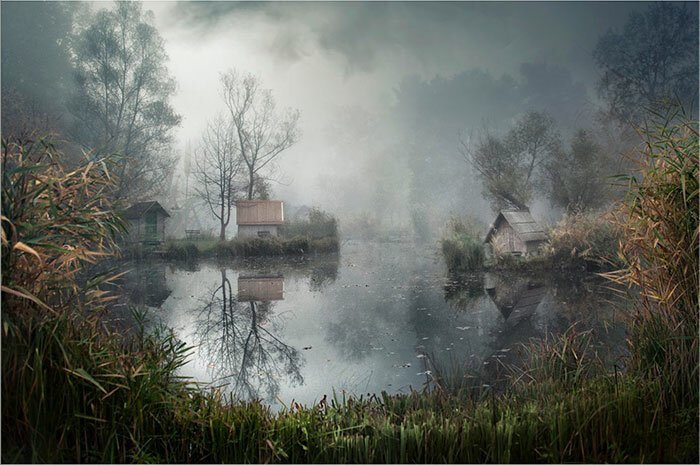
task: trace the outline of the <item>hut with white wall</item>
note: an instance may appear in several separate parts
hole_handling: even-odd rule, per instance
[[[284,222],[284,208],[283,201],[277,200],[241,200],[236,202],[236,220],[238,228],[238,237],[260,237],[277,236],[279,233],[279,228]]]

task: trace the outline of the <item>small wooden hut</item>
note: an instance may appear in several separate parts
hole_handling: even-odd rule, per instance
[[[238,237],[257,237],[278,236],[278,227],[284,223],[284,210],[283,201],[277,200],[241,200],[236,202],[236,219],[238,227]]]
[[[523,210],[511,211],[501,211],[486,235],[485,242],[490,245],[493,252],[500,254],[510,253],[516,255],[535,255],[539,253],[540,246],[545,242],[546,236],[543,229],[533,218],[528,210]]]
[[[157,245],[165,241],[165,222],[170,216],[166,210],[156,201],[148,201],[132,204],[124,213],[124,218],[129,221],[128,232],[126,239],[127,243],[132,244]]]

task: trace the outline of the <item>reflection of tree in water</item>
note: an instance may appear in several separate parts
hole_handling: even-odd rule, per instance
[[[275,330],[271,320],[272,312],[272,302],[240,302],[233,294],[231,284],[226,275],[226,270],[221,269],[221,285],[212,291],[211,298],[200,311],[196,323],[196,334],[206,354],[217,381],[227,383],[230,391],[236,398],[243,399],[263,398],[269,400],[275,399],[279,391],[279,381],[283,378],[289,378],[293,384],[304,383],[300,371],[300,357],[298,351],[277,338],[269,328]]]

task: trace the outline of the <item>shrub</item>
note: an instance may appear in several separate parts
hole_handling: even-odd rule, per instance
[[[283,225],[280,230],[281,236],[287,238],[306,237],[310,239],[319,239],[329,237],[338,237],[338,224],[337,219],[330,214],[317,208],[312,208],[307,219],[301,219],[288,222]]]
[[[450,272],[457,272],[474,271],[482,268],[484,263],[485,255],[484,247],[478,232],[478,227],[476,223],[472,221],[464,221],[454,218],[448,224],[447,229],[448,237],[442,239],[441,244],[441,250],[447,266]]]
[[[324,237],[326,238],[317,239],[312,242],[312,250],[321,253],[334,253],[338,252],[340,247],[339,242],[337,237]]]
[[[165,257],[172,260],[194,260],[198,258],[200,254],[198,247],[193,243],[189,242],[185,243],[179,243],[171,242],[166,245]]]
[[[617,252],[617,248],[622,236],[620,229],[613,223],[610,214],[601,215],[578,213],[564,215],[563,219],[553,228],[549,231],[548,240],[544,247],[544,255],[553,265],[565,268],[580,269],[590,271],[620,268],[621,264]]]

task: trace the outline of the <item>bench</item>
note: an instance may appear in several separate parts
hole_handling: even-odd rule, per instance
[[[200,238],[201,234],[201,230],[197,229],[192,229],[188,230],[185,230],[187,240],[195,240]]]

